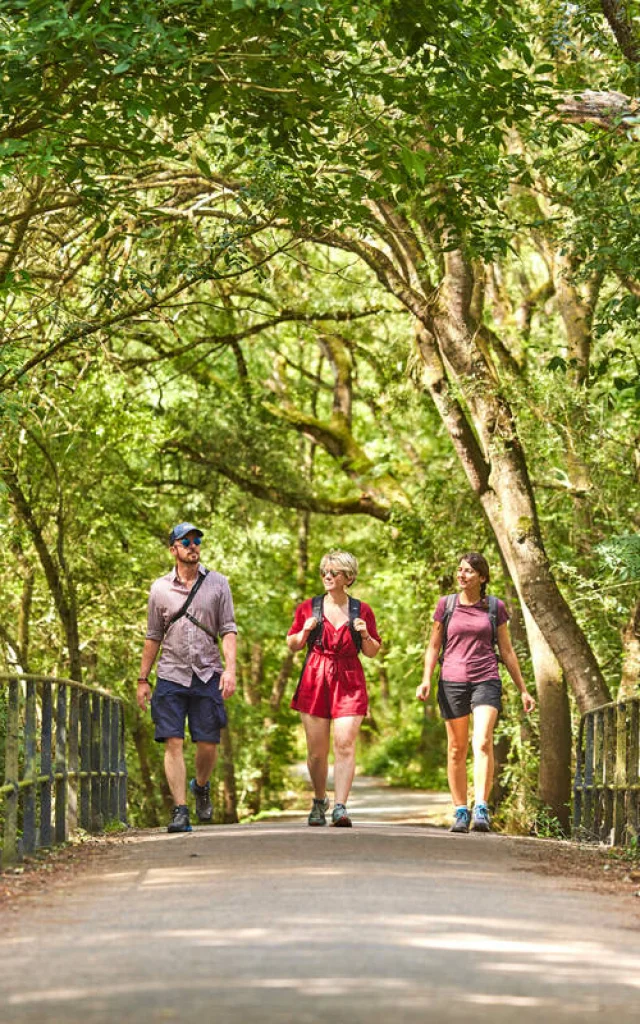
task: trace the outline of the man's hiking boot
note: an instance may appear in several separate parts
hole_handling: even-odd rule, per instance
[[[470,825],[471,817],[470,811],[466,807],[461,807],[456,810],[454,821],[449,831],[455,833],[468,833]]]
[[[313,801],[312,808],[308,817],[308,825],[317,827],[326,825],[326,813],[329,808],[329,800],[326,796],[323,798],[314,798]]]
[[[174,807],[172,819],[167,830],[170,833],[185,832],[192,832],[192,827],[190,823],[188,809],[186,805],[179,805]]]
[[[195,798],[196,812],[199,822],[210,822],[212,819],[212,805],[210,795],[210,783],[208,782],[203,786],[199,786],[195,778],[190,781],[189,787]]]
[[[332,825],[335,827],[352,827],[352,822],[349,816],[345,805],[337,803],[334,806],[332,814]]]
[[[491,824],[489,811],[487,805],[482,805],[474,807],[472,822],[471,831],[487,833],[491,831]]]

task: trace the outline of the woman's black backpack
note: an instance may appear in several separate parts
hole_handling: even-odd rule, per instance
[[[323,610],[324,595],[320,595],[312,598],[312,614],[317,620],[317,625],[310,633],[307,640],[308,652],[316,645],[322,648],[322,641],[324,621]],[[362,647],[362,638],[360,633],[354,628],[353,624],[354,620],[360,617],[361,611],[361,601],[350,596],[348,596],[348,603],[349,628],[357,650],[360,652]]]
[[[443,629],[441,651],[439,657],[439,663],[442,664],[447,643],[448,625],[458,603],[458,594],[449,594],[446,598],[444,616],[442,622]],[[501,660],[497,650],[497,633],[498,599],[493,595],[487,595],[484,599],[487,603],[486,611],[489,617],[492,629],[492,645],[499,661]]]

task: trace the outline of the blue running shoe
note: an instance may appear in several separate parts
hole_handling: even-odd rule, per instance
[[[456,810],[454,821],[449,831],[455,833],[468,833],[470,825],[471,817],[470,811],[465,807],[461,807]]]
[[[190,823],[188,809],[186,805],[179,805],[174,807],[172,818],[167,830],[169,833],[186,832],[192,832],[192,827]]]
[[[329,806],[329,802],[326,796],[323,798],[314,798],[311,811],[308,817],[308,825],[317,827],[326,825],[326,813]]]
[[[332,813],[332,826],[337,827],[352,827],[352,821],[348,813],[345,805],[339,803],[335,803]]]
[[[208,782],[202,787],[198,785],[196,779],[192,778],[189,784],[189,788],[195,797],[196,811],[199,822],[211,822],[212,818],[212,805],[210,793],[210,783]]]
[[[487,805],[480,805],[474,807],[472,823],[472,831],[477,832],[489,833],[491,830],[491,821],[489,811]]]

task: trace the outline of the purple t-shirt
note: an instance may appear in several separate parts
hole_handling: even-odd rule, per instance
[[[481,601],[473,605],[462,605],[459,599],[447,627],[447,641],[440,679],[450,682],[459,682],[478,683],[500,678],[496,655],[492,646],[492,630],[487,608]],[[446,597],[441,597],[433,615],[434,621],[443,622],[445,613]],[[509,617],[504,603],[498,599],[497,618],[498,627],[507,622]]]

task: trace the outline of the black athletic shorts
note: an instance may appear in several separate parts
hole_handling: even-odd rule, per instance
[[[159,678],[153,693],[151,704],[151,712],[155,727],[155,740],[162,743],[169,738],[184,738],[185,721],[188,719],[191,737],[194,742],[220,743],[220,730],[228,723],[222,694],[219,688],[220,673],[215,673],[205,684],[193,673],[191,687],[186,687],[171,681]]]
[[[502,685],[500,679],[494,679],[479,683],[453,682],[446,681],[441,679],[438,685],[438,702],[441,714],[445,720],[454,719],[467,716],[478,706],[491,706],[501,711],[503,706],[501,701]]]

